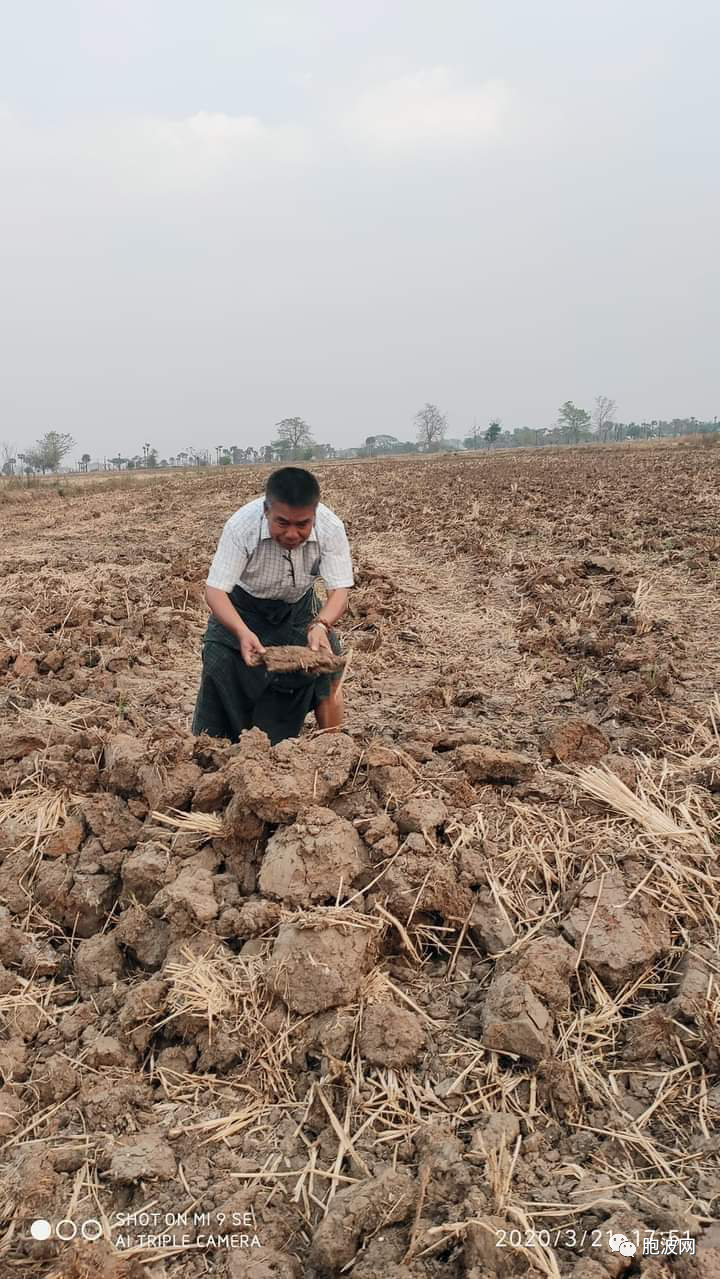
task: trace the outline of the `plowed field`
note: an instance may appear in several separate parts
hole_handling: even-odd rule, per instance
[[[273,748],[256,729],[235,746],[188,731],[199,676],[205,575],[225,518],[263,488],[267,468],[163,477],[117,489],[92,480],[58,493],[8,490],[0,499],[0,1278],[287,1279],[531,1276],[714,1276],[720,1273],[720,961],[718,924],[720,828],[720,451],[649,445],[318,465],[323,500],[345,520],[358,575],[343,623],[347,720],[343,734],[318,734],[310,718],[301,737]],[[32,1238],[35,1221],[48,1221],[49,1239]]]

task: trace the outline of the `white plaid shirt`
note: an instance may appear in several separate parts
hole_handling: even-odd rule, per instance
[[[343,522],[327,507],[318,502],[313,528],[307,540],[291,551],[285,549],[272,539],[264,512],[264,499],[260,496],[242,507],[226,521],[207,579],[207,585],[230,593],[236,584],[257,598],[281,600],[292,603],[300,599],[320,577],[329,590],[352,587],[354,583],[350,549]]]

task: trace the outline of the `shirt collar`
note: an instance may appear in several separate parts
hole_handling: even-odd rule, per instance
[[[261,540],[272,540],[266,515],[263,513],[261,525]],[[303,545],[309,542],[317,542],[317,536],[315,527],[314,523],[310,534],[306,540],[306,543],[302,543],[299,545]]]

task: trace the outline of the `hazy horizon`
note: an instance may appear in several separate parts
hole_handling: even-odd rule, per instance
[[[318,440],[346,448],[378,432],[413,439],[413,414],[429,399],[447,413],[451,438],[498,417],[505,428],[550,426],[567,398],[590,410],[597,394],[614,397],[622,421],[720,415],[716,351],[718,332],[718,130],[720,94],[714,56],[720,24],[717,7],[695,0],[681,10],[667,2],[512,5],[397,0],[390,9],[372,0],[355,13],[322,0],[298,5],[156,0],[152,7],[135,0],[28,0],[23,7],[4,5],[0,73],[0,258],[2,262],[0,438],[23,448],[51,429],[72,434],[78,455],[135,454],[149,440],[163,457],[188,446],[263,445],[281,417],[302,415]]]

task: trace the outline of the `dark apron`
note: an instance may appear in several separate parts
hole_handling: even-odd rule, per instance
[[[313,676],[301,671],[269,673],[264,666],[248,667],[242,658],[239,640],[212,615],[202,639],[203,669],[192,726],[193,734],[205,733],[237,742],[242,731],[256,726],[266,733],[273,744],[290,737],[297,737],[307,715],[321,701],[330,696],[332,676]],[[307,646],[307,625],[319,609],[313,586],[296,603],[256,598],[237,585],[227,594],[242,619],[264,646],[292,644]],[[332,630],[329,636],[332,650],[338,654],[342,651],[337,637]]]

